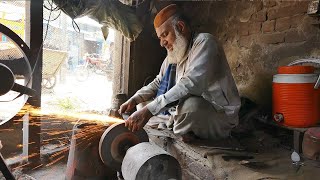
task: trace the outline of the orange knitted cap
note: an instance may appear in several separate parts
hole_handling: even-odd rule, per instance
[[[167,20],[172,16],[177,13],[177,11],[178,9],[176,4],[171,4],[169,5],[164,8],[159,12],[158,13],[155,18],[154,21],[154,27],[157,28],[159,27]]]

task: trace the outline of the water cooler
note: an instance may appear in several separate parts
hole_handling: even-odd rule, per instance
[[[320,103],[319,74],[314,73],[315,69],[313,66],[283,66],[278,68],[278,74],[274,75],[273,80],[273,119],[279,124],[286,126],[298,128],[303,128],[312,127],[319,123],[320,117]]]

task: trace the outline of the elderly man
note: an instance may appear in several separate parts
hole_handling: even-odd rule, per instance
[[[191,31],[188,23],[178,9],[177,5],[171,4],[160,11],[156,16],[154,20],[154,26],[161,46],[166,48],[167,52],[167,56],[162,65],[159,75],[148,85],[142,88],[130,99],[120,106],[119,113],[129,112],[133,110],[136,105],[145,101],[152,100],[151,102],[141,109],[133,113],[126,121],[126,127],[133,131],[143,128],[150,118],[161,113],[169,113],[168,117],[173,121],[173,133],[181,135],[184,141],[188,141],[194,137],[206,139],[216,139],[228,137],[232,128],[238,124],[238,113],[240,106],[240,98],[222,47],[220,46],[212,35],[207,33],[195,33]]]

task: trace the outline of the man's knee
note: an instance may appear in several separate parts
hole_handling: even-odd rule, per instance
[[[214,111],[214,110],[210,103],[203,98],[201,97],[195,96],[191,96],[181,102],[179,104],[177,108],[177,114],[183,114],[192,112],[205,111],[207,110],[212,111],[210,110]]]
[[[223,138],[229,135],[229,133],[233,126],[233,121],[234,121],[232,117],[228,117],[224,112],[217,112],[211,104],[202,97],[193,96],[188,98],[184,101],[178,105],[177,114],[174,118],[174,132],[178,134],[184,134],[189,132],[193,132],[196,135],[201,138],[208,139],[214,139]]]

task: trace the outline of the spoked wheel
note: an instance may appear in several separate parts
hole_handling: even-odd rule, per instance
[[[52,89],[56,84],[56,77],[54,76],[51,77],[42,79],[42,87],[48,89]]]

